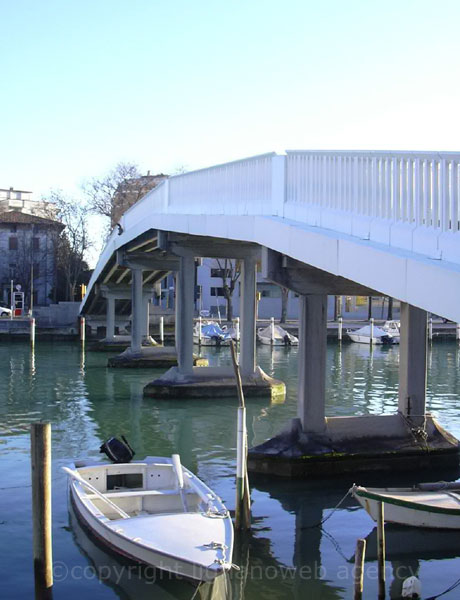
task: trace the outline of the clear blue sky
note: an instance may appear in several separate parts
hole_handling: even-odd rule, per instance
[[[37,198],[52,187],[74,192],[85,178],[100,175],[120,161],[135,161],[143,171],[170,173],[181,165],[191,169],[263,152],[296,148],[460,150],[460,67],[460,2],[456,0],[429,1],[421,0],[376,1],[236,0],[229,2],[201,0],[0,0],[1,43],[0,48],[1,95],[0,186],[33,190]]]

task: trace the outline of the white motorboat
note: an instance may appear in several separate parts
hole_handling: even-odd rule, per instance
[[[193,340],[194,344],[205,346],[214,346],[229,345],[229,337],[225,333],[218,323],[211,321],[207,322],[205,321],[201,322],[201,337],[200,334],[200,320],[195,325],[193,332]]]
[[[394,320],[388,320],[383,324],[382,329],[391,335],[394,344],[399,344],[400,340],[400,321]]]
[[[356,330],[347,330],[347,334],[353,342],[371,344],[371,325],[367,325]],[[393,336],[388,332],[381,328],[374,325],[372,333],[372,344],[377,345],[383,345],[381,344],[389,345],[394,343]]]
[[[143,461],[118,464],[74,464],[64,469],[69,475],[70,496],[77,515],[96,537],[112,550],[137,561],[196,581],[210,581],[231,568],[233,545],[233,528],[230,516],[220,498],[192,473],[181,465],[178,455],[171,457],[148,457]]]
[[[384,503],[384,518],[385,522],[411,526],[439,529],[460,529],[460,482],[450,483],[440,482],[431,484],[420,484],[412,488],[369,488],[353,485],[350,491],[355,498],[368,513],[376,522],[379,503]]]
[[[283,346],[292,346],[300,344],[298,338],[288,332],[280,326],[271,324],[264,328],[260,328],[257,333],[257,338],[259,342],[266,345]]]

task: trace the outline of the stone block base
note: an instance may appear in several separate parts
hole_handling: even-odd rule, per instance
[[[108,359],[108,366],[116,368],[168,368],[177,365],[177,355],[175,347],[151,346],[153,347],[143,347],[141,351],[133,353],[129,348],[119,355]],[[197,366],[207,366],[209,360],[194,356],[194,364]]]
[[[457,468],[459,463],[459,442],[439,425],[433,417],[427,415],[424,428],[412,427],[411,422],[397,414],[393,415],[350,417],[334,417],[326,419],[324,432],[318,433],[303,432],[298,419],[293,420],[291,426],[277,436],[249,450],[248,457],[248,470],[256,473],[295,478],[315,478],[375,471],[379,472],[411,471],[430,468]]]
[[[211,367],[203,369],[193,369],[193,374],[187,375],[180,374],[177,368],[172,368],[161,377],[148,384],[144,388],[144,396],[160,399],[199,398],[210,398],[233,397],[237,396],[236,381],[232,369]],[[243,390],[246,397],[271,397],[276,400],[285,396],[285,384],[268,376],[258,367],[253,376],[242,376]]]

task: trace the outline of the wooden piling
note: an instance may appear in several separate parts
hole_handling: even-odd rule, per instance
[[[358,539],[357,542],[355,554],[354,579],[354,593],[353,600],[362,600],[363,588],[364,565],[364,561],[366,548],[366,539]]]
[[[198,342],[199,346],[201,346],[202,336],[202,318],[203,317],[199,316],[198,323]]]
[[[35,328],[36,330],[35,322],[35,318],[31,318],[30,321],[30,344],[33,349],[35,345]]]
[[[274,344],[275,334],[275,330],[274,317],[271,317],[270,322],[270,342],[273,347]]]
[[[456,326],[456,338],[457,342],[460,341],[460,323],[457,323]]]
[[[164,317],[162,316],[160,317],[159,330],[159,335],[161,344],[164,345]]]
[[[338,317],[338,341],[342,342],[343,324],[343,319],[340,315],[340,317]]]
[[[433,321],[432,317],[429,318],[428,329],[428,338],[430,342],[432,342],[433,334]]]
[[[81,316],[80,319],[80,340],[83,344],[85,341],[86,330],[85,317]]]
[[[49,600],[52,596],[53,577],[52,558],[52,537],[51,490],[51,428],[50,423],[34,423],[31,427],[31,462],[33,549],[35,588],[35,594],[36,600]]]
[[[247,468],[247,441],[246,418],[246,410],[241,378],[239,367],[236,357],[235,343],[231,339],[230,343],[232,359],[236,379],[239,402],[237,428],[237,462],[236,485],[235,529],[244,530],[250,529],[251,524],[250,499],[249,486]]]
[[[383,502],[378,503],[377,522],[377,550],[378,572],[378,600],[385,600],[385,543],[384,520],[384,507]]]
[[[374,318],[371,318],[370,321],[370,344],[373,345],[374,327]]]

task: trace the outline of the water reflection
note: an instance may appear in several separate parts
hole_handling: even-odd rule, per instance
[[[142,397],[143,386],[163,371],[106,369],[107,354],[83,353],[79,345],[39,343],[32,354],[28,344],[0,345],[0,463],[3,476],[13,485],[28,485],[30,475],[28,425],[42,418],[53,423],[53,506],[55,559],[89,566],[91,553],[81,554],[68,529],[65,482],[58,469],[72,458],[86,456],[98,460],[100,441],[112,435],[125,434],[136,451],[136,458],[180,452],[183,463],[220,495],[231,511],[235,503],[235,457],[237,397],[194,400],[162,401]],[[353,481],[336,479],[318,483],[251,478],[254,526],[250,536],[237,542],[234,559],[243,569],[231,574],[232,597],[254,600],[261,597],[286,598],[348,598],[352,596],[352,562],[357,537],[367,537],[374,527],[367,514],[348,498],[336,512],[332,511]],[[344,343],[341,347],[330,343],[327,348],[327,415],[394,413],[397,409],[399,349]],[[460,561],[455,540],[448,535],[405,533],[394,536],[388,527],[389,581],[397,578],[398,566],[419,567],[426,594],[439,592],[439,582],[456,580]],[[265,371],[287,383],[286,403],[274,404],[269,398],[247,399],[247,419],[251,446],[277,434],[296,413],[298,348],[272,348],[266,346],[258,348],[258,360]],[[27,597],[32,574],[19,571],[24,556],[30,553],[30,489],[23,487],[0,495],[0,510],[7,516],[1,532],[13,542],[4,565],[10,576],[3,581],[5,597]],[[456,343],[437,343],[432,346],[427,391],[428,406],[450,432],[460,438],[460,418],[458,410],[460,351]],[[181,582],[166,586],[135,582],[136,590],[130,590],[131,582],[100,584],[96,581],[65,581],[60,582],[59,592],[67,598],[126,598],[133,600],[155,597],[183,597],[184,589],[190,599],[195,589]],[[407,474],[398,478],[390,474],[357,482],[366,485],[401,485],[422,477]],[[205,349],[211,365],[232,365],[228,348]],[[369,579],[365,583],[366,597],[377,597],[375,582]],[[367,566],[372,566],[374,542],[369,537]],[[332,514],[322,528],[311,527]],[[449,478],[438,472],[426,478]]]

